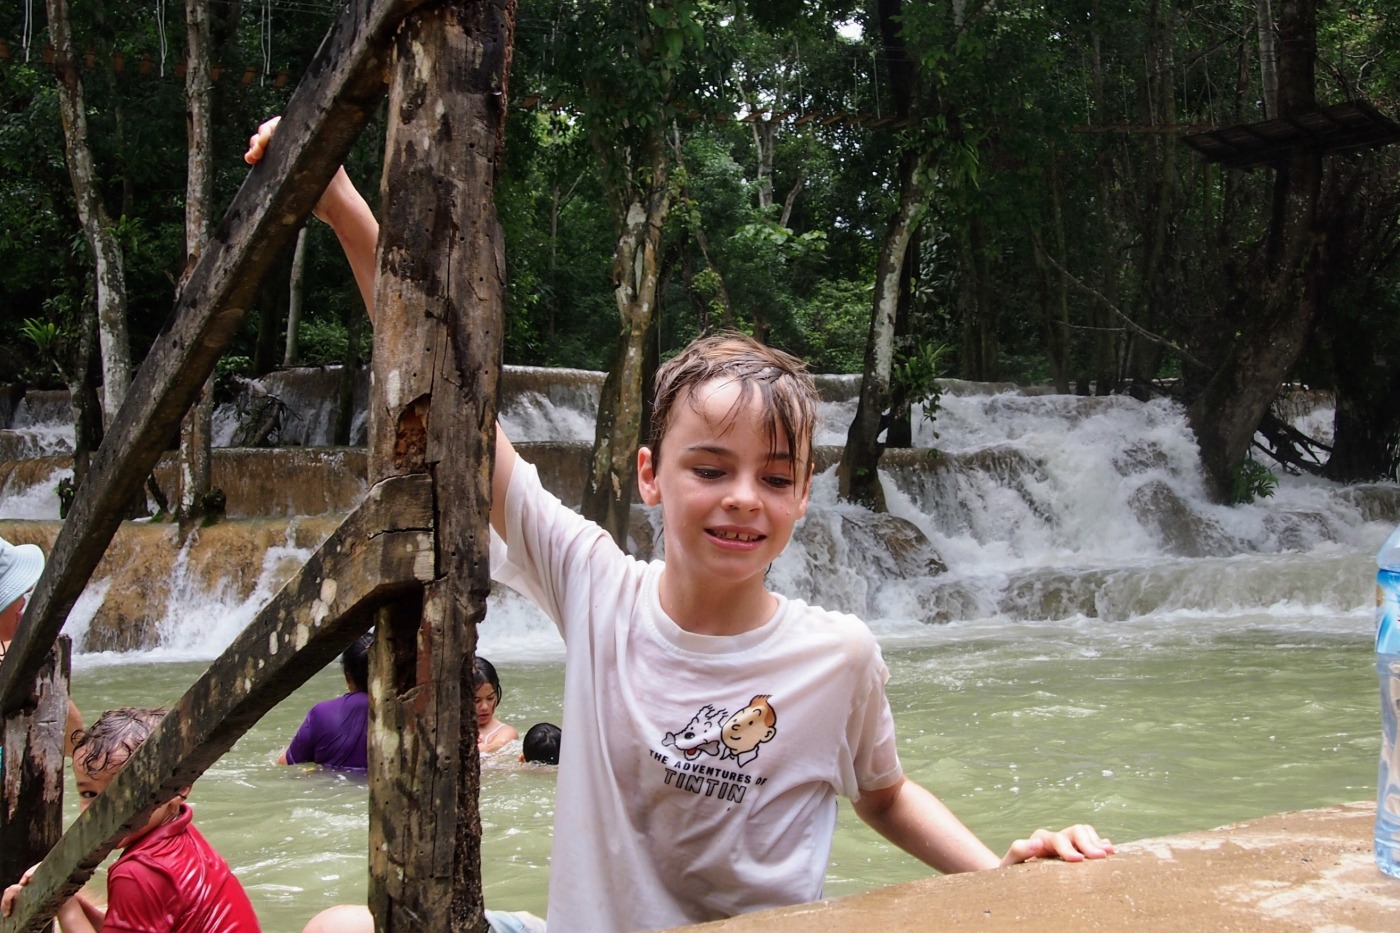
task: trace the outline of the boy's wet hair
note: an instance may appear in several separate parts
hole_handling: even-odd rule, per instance
[[[538,723],[527,731],[522,742],[522,753],[525,761],[555,765],[559,763],[561,736],[561,728],[551,723]]]
[[[755,392],[760,394],[772,451],[778,451],[784,438],[793,459],[799,490],[810,476],[813,442],[817,426],[817,390],[803,360],[737,332],[723,332],[695,340],[678,355],[661,366],[656,374],[649,443],[655,465],[660,466],[662,445],[678,401],[684,398],[694,405],[693,390],[713,380],[734,381],[740,386],[740,396],[735,406],[736,411],[748,405]]]
[[[73,759],[84,763],[88,771],[94,773],[106,771],[109,767],[121,765],[147,739],[167,713],[166,708],[139,708],[125,707],[104,712],[89,728],[77,730],[74,734]]]

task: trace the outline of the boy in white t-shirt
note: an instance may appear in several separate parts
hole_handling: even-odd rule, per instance
[[[855,616],[818,609],[767,591],[764,576],[808,506],[817,395],[803,364],[789,355],[735,334],[701,338],[658,371],[650,443],[638,453],[638,490],[643,503],[662,509],[665,560],[642,563],[625,554],[602,529],[561,505],[497,427],[491,525],[505,545],[493,553],[495,577],[529,596],[557,624],[566,644],[564,716],[571,738],[560,759],[548,916],[568,931],[653,930],[821,898],[840,794],[849,797],[857,814],[889,840],[941,872],[994,868],[1038,857],[1100,858],[1114,850],[1092,827],[1078,824],[1060,832],[1038,830],[998,858],[933,795],[903,775],[896,752],[893,722],[883,685],[889,676],[875,638]],[[378,226],[342,171],[317,206],[317,215],[332,225],[370,302]],[[257,162],[276,124],[270,120],[251,140],[247,161]]]

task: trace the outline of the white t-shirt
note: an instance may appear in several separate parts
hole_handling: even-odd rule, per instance
[[[517,461],[506,502],[509,548],[495,575],[536,602],[558,625],[566,643],[563,722],[547,919],[552,930],[609,933],[663,928],[820,899],[836,817],[836,797],[891,786],[902,776],[884,684],[889,676],[875,639],[859,619],[779,597],[776,614],[758,629],[734,636],[695,635],[682,630],[662,611],[657,594],[662,562],[642,563],[624,554],[601,528],[577,515],[542,488],[533,465]]]

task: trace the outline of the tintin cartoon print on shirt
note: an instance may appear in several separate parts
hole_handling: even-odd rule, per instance
[[[773,739],[776,735],[777,714],[769,702],[770,694],[755,695],[749,704],[732,715],[728,715],[726,709],[707,704],[699,710],[686,726],[676,732],[667,732],[663,739],[663,745],[674,748],[691,762],[702,754],[733,760],[741,768],[759,756],[758,746]]]
[[[776,714],[769,703],[770,695],[757,695],[750,701],[749,705],[735,713],[724,724],[721,731],[721,740],[726,749],[721,757],[735,759],[738,766],[742,767],[757,758],[759,745],[776,737]]]

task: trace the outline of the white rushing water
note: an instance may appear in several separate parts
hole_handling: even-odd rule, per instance
[[[1363,610],[1371,596],[1360,563],[1384,538],[1397,501],[1390,487],[1348,487],[1275,469],[1280,481],[1274,496],[1248,505],[1224,507],[1208,499],[1182,406],[1161,398],[1144,404],[1126,397],[1087,398],[949,382],[934,421],[915,416],[916,442],[937,454],[890,452],[883,475],[890,512],[919,530],[931,549],[892,557],[891,527],[859,508],[836,502],[834,468],[816,477],[808,517],[772,571],[771,585],[782,592],[863,616],[882,637],[910,637],[933,623],[1097,619],[1105,621],[1222,613],[1347,614]],[[279,569],[309,556],[303,548],[268,552],[262,578],[252,594],[194,591],[176,570],[165,640],[154,657],[191,658],[216,656],[270,596]],[[518,441],[591,441],[600,374],[511,368],[522,388],[507,398],[500,419]],[[497,595],[483,631],[483,652],[523,659],[557,656],[563,649],[551,626],[528,604],[512,595]],[[259,382],[257,392],[282,401],[288,425],[325,427],[337,372],[332,368],[296,377],[275,374]],[[856,377],[820,377],[826,395],[819,444],[840,444],[854,412]],[[64,472],[59,470],[41,487],[0,491],[0,518],[56,519],[52,488]],[[76,606],[67,631],[78,636],[100,600],[94,591]],[[1329,407],[1304,407],[1293,420],[1326,435]],[[27,418],[25,430],[58,435],[59,427]],[[920,562],[932,555],[946,564],[946,573],[927,573]],[[195,627],[172,624],[179,617],[213,620]],[[234,433],[226,410],[219,433],[226,439]],[[312,431],[295,440],[325,442]],[[63,408],[49,403],[50,417],[58,418]]]

